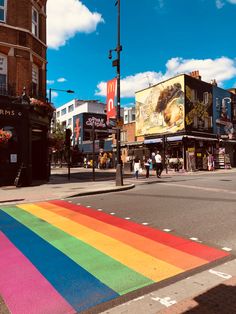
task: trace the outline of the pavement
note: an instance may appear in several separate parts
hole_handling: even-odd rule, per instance
[[[236,313],[236,260],[232,260],[215,266],[211,269],[205,270],[171,284],[142,296],[122,304],[114,304],[114,307],[104,312],[104,314],[153,313],[171,314],[186,313],[198,313],[202,314],[221,313]],[[130,172],[124,174],[124,186],[116,186],[115,181],[115,169],[100,170],[95,169],[95,181],[93,180],[92,169],[74,168],[70,169],[70,179],[68,176],[68,169],[64,168],[52,168],[50,182],[37,181],[31,187],[0,186],[0,205],[23,203],[49,200],[54,199],[66,199],[75,196],[82,196],[103,193],[115,192],[135,188],[135,185],[161,181],[156,178],[154,171],[150,171],[150,178],[146,179],[143,173],[137,181]],[[162,177],[184,175],[202,175],[209,174],[213,175],[222,173],[232,172],[236,172],[236,168],[228,170],[217,170],[213,172],[201,172],[187,173],[183,171],[177,172],[172,171],[167,173],[163,171]],[[0,313],[8,313],[8,312],[0,295]]]

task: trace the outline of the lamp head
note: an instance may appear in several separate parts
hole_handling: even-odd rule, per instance
[[[109,50],[109,54],[108,58],[111,59],[112,59],[112,50]]]

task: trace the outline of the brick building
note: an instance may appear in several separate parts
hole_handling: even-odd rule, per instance
[[[31,184],[33,179],[46,179],[48,175],[48,160],[47,137],[49,125],[52,113],[52,108],[46,99],[46,26],[46,0],[0,0],[0,130],[8,134],[10,138],[7,142],[0,139],[0,184],[12,184],[17,176],[18,173],[22,178],[22,183],[26,185]]]

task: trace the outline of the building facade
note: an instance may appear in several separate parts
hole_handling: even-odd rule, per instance
[[[71,141],[72,139],[72,145],[74,149],[78,149],[82,156],[88,159],[92,159],[93,149],[97,161],[99,154],[112,153],[112,139],[109,132],[109,128],[107,125],[106,109],[106,105],[97,100],[80,100],[74,99],[69,102],[57,108],[55,113],[56,117],[56,121],[58,122],[66,128],[70,128],[72,132]],[[94,140],[94,147],[93,144],[93,138]]]
[[[0,3],[0,129],[11,137],[8,142],[1,143],[0,154],[0,184],[12,184],[17,177],[22,179],[22,184],[27,185],[31,184],[34,179],[48,179],[48,152],[47,141],[49,124],[53,109],[48,103],[46,99],[46,6],[47,0],[2,0]]]
[[[211,84],[202,81],[197,71],[189,75],[183,74],[170,79],[136,93],[136,141],[143,141],[145,147],[149,148],[149,154],[159,149],[167,160],[174,158],[181,159],[182,165],[186,170],[203,170],[207,169],[208,156],[213,156],[216,168],[225,168],[236,165],[236,134],[235,95],[232,90],[228,91],[218,87],[216,83]]]

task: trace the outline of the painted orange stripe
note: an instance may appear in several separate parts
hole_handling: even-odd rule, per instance
[[[62,216],[68,218],[93,230],[104,234],[115,239],[127,244],[156,258],[160,259],[178,267],[185,270],[191,269],[205,264],[208,262],[205,260],[180,251],[157,242],[138,235],[129,231],[107,224],[96,219],[90,217],[50,203],[45,202],[41,202],[36,205],[48,210],[49,210]]]

